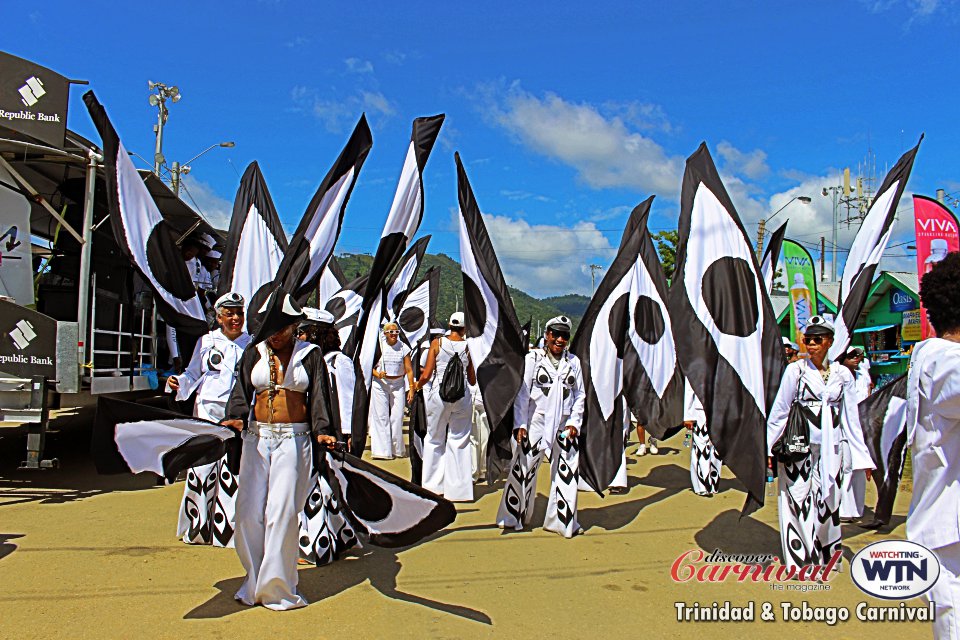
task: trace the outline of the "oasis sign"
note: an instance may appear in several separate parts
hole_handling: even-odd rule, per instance
[[[889,310],[893,312],[908,311],[917,309],[917,302],[911,295],[895,287],[891,289]]]

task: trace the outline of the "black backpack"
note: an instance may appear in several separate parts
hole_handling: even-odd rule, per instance
[[[458,353],[454,352],[445,369],[440,385],[439,396],[445,402],[455,402],[463,398],[466,390],[464,365]]]

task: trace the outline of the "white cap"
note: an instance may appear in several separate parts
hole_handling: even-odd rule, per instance
[[[332,313],[324,309],[320,309],[309,307],[303,307],[303,312],[305,316],[305,322],[310,323],[334,324],[335,318]]]
[[[804,335],[814,335],[835,334],[835,329],[834,324],[827,316],[815,315],[809,319],[808,323],[804,330]]]
[[[784,336],[782,339],[783,346],[788,346],[794,350],[799,351],[798,345],[790,340],[789,338]]]
[[[222,258],[222,254],[218,251],[214,249],[212,249],[206,254],[206,258],[216,259],[220,259]]]
[[[450,316],[448,327],[459,328],[463,328],[465,325],[465,320],[464,313],[459,311],[454,313]]]
[[[544,331],[554,328],[561,329],[570,332],[572,329],[572,324],[570,320],[567,316],[557,316],[547,321]]]
[[[243,296],[235,292],[228,292],[218,298],[214,306],[215,309],[219,309],[223,307],[245,307],[245,302]]]

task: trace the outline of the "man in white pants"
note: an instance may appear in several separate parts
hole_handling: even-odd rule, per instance
[[[450,317],[448,335],[433,340],[428,355],[427,362],[415,389],[423,386],[433,378],[426,401],[427,415],[427,434],[423,443],[423,460],[422,473],[423,487],[452,501],[470,501],[474,500],[470,444],[472,405],[468,384],[476,385],[476,377],[464,337],[465,327],[463,312],[456,312]],[[444,377],[455,358],[459,360],[464,372],[463,393],[459,398],[443,398]]]
[[[579,359],[566,349],[571,333],[571,323],[568,317],[560,316],[547,321],[544,348],[532,350],[526,355],[523,380],[514,405],[514,429],[517,445],[497,516],[497,524],[502,528],[522,529],[532,518],[537,472],[545,451],[551,451],[551,487],[543,528],[569,538],[583,532],[576,518],[579,466],[579,438],[585,399],[583,377]]]
[[[470,385],[470,392],[472,399],[472,425],[470,443],[472,454],[472,476],[475,482],[484,480],[486,476],[486,453],[490,431],[482,396],[478,385]]]

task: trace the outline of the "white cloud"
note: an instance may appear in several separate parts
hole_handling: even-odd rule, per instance
[[[181,180],[182,198],[201,214],[212,227],[222,230],[227,230],[232,216],[233,203],[217,194],[210,185],[189,176],[183,176]]]
[[[309,38],[302,36],[297,36],[292,39],[284,43],[287,48],[295,49],[303,47],[311,42]]]
[[[661,145],[637,131],[635,122],[645,111],[637,105],[633,110],[622,107],[607,115],[594,105],[570,102],[553,93],[538,97],[523,90],[517,82],[506,89],[490,85],[480,87],[481,110],[492,123],[506,130],[522,143],[537,152],[573,167],[582,181],[593,188],[630,187],[645,192],[672,194],[676,192],[682,175],[684,158],[667,154]]]
[[[307,111],[322,122],[328,131],[335,133],[343,133],[357,121],[361,113],[365,112],[371,123],[382,122],[396,113],[396,107],[385,95],[378,91],[358,90],[352,94],[329,99],[322,97],[317,89],[296,85],[291,91],[291,97],[298,110]]]
[[[508,284],[539,298],[570,293],[591,294],[591,284],[588,265],[594,262],[607,266],[615,254],[615,249],[592,222],[579,222],[571,226],[535,224],[505,215],[483,214],[488,232]],[[455,221],[459,213],[454,210]]]
[[[344,60],[345,65],[346,65],[348,72],[362,74],[374,72],[373,64],[367,60],[363,60],[355,57],[351,57]]]
[[[521,190],[504,190],[506,189],[500,191],[500,195],[510,200],[516,201],[525,200],[532,200],[545,203],[552,202],[554,199],[541,195]]]
[[[724,170],[756,180],[765,177],[769,172],[769,167],[766,162],[767,156],[766,152],[756,149],[750,152],[740,151],[727,141],[721,141],[717,146],[717,152],[724,161]]]

